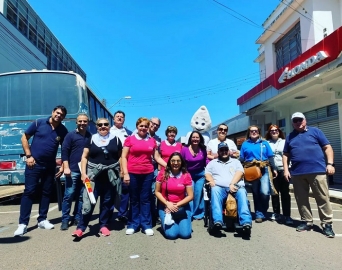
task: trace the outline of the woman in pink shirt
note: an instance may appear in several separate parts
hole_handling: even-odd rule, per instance
[[[168,239],[176,239],[179,237],[185,239],[190,238],[192,230],[191,221],[192,215],[189,203],[193,198],[192,180],[190,175],[186,169],[186,164],[180,153],[174,152],[169,159],[165,170],[159,172],[156,181],[156,187],[155,194],[159,201],[158,207],[164,233],[165,237]],[[172,218],[166,222],[166,215],[171,215]]]
[[[167,139],[161,142],[159,149],[160,155],[162,159],[166,162],[168,162],[169,158],[173,152],[181,152],[182,146],[182,144],[178,142],[175,141],[175,138],[177,134],[177,128],[174,126],[168,126],[165,132]],[[162,167],[161,166],[160,170],[164,170],[166,168]]]
[[[140,117],[136,123],[137,133],[126,138],[122,152],[121,161],[122,159],[122,168],[124,175],[124,182],[129,184],[130,204],[130,208],[126,232],[126,235],[130,235],[135,233],[141,228],[144,233],[149,236],[153,236],[150,202],[150,198],[152,194],[151,186],[154,176],[154,166],[152,162],[152,156],[156,162],[165,167],[166,163],[160,156],[157,150],[156,140],[148,135],[148,130],[150,122],[147,118]]]

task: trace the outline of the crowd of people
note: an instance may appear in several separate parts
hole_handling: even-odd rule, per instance
[[[168,126],[165,131],[166,139],[162,141],[157,133],[162,122],[156,117],[149,119],[141,117],[136,121],[136,130],[132,132],[124,127],[125,113],[118,110],[114,115],[114,124],[112,128],[108,119],[100,118],[96,120],[97,133],[93,134],[88,133],[89,117],[85,114],[79,114],[76,120],[76,130],[68,131],[61,123],[66,116],[68,110],[62,105],[53,108],[51,117],[34,121],[22,135],[22,144],[26,155],[25,188],[21,201],[19,224],[13,236],[21,236],[26,234],[33,202],[39,181],[42,187],[39,206],[38,227],[42,229],[53,229],[54,225],[48,221],[47,216],[53,183],[55,178],[65,174],[65,192],[62,204],[62,220],[60,228],[63,232],[75,224],[76,230],[71,234],[78,239],[82,237],[90,222],[95,205],[90,200],[84,184],[89,179],[96,201],[99,197],[99,233],[104,236],[110,236],[110,223],[117,208],[117,220],[126,224],[126,236],[141,231],[148,236],[154,235],[153,227],[159,222],[166,239],[190,238],[192,233],[192,221],[205,219],[204,184],[210,185],[210,212],[214,232],[219,232],[224,224],[223,207],[228,194],[232,194],[237,203],[238,222],[244,233],[250,235],[252,227],[252,216],[245,186],[244,176],[246,168],[257,167],[261,174],[250,182],[253,196],[255,223],[261,223],[267,219],[292,225],[289,185],[291,178],[294,186],[294,193],[302,223],[295,229],[299,231],[310,231],[313,226],[313,219],[309,201],[309,187],[311,187],[318,206],[319,215],[324,234],[332,239],[335,235],[332,228],[332,211],[327,183],[327,175],[334,175],[333,149],[323,133],[317,128],[307,126],[304,114],[298,112],[293,114],[291,119],[294,130],[286,137],[277,125],[270,125],[264,139],[259,127],[255,125],[250,126],[247,131],[246,139],[239,150],[234,141],[227,138],[228,128],[227,124],[220,124],[217,129],[218,137],[209,141],[206,146],[203,136],[197,130],[191,133],[187,143],[183,145],[176,140],[178,129],[174,126]],[[56,174],[56,154],[61,144],[62,163]],[[270,197],[274,213],[268,214]],[[72,201],[75,200],[73,213],[70,217]],[[32,142],[29,146],[29,139],[33,136]]]

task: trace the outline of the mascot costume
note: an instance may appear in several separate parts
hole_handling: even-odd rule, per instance
[[[205,145],[207,145],[210,139],[210,135],[208,131],[211,127],[211,119],[208,111],[206,107],[207,106],[201,106],[195,113],[192,118],[191,121],[191,126],[193,129],[193,131],[198,131],[203,136]],[[188,132],[185,141],[187,145],[190,135],[193,132]]]

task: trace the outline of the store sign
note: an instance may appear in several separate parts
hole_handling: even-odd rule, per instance
[[[284,80],[290,79],[294,77],[302,72],[318,63],[323,60],[327,58],[329,56],[323,51],[319,51],[317,54],[309,58],[305,61],[300,64],[289,70],[289,69],[287,66],[281,75],[278,80],[279,83],[283,83],[286,81]]]

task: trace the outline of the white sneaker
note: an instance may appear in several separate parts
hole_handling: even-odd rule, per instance
[[[135,233],[135,230],[132,228],[130,228],[126,230],[126,235],[131,235]]]
[[[44,220],[38,223],[38,228],[43,229],[45,229],[50,230],[54,228],[54,225],[52,224],[47,220]]]
[[[280,220],[280,215],[275,213],[273,213],[270,219],[272,221],[276,221]]]
[[[145,232],[146,235],[149,236],[153,236],[154,234],[153,230],[151,229],[146,229]]]
[[[27,225],[23,224],[19,224],[17,229],[14,233],[14,236],[23,236],[27,231]]]

